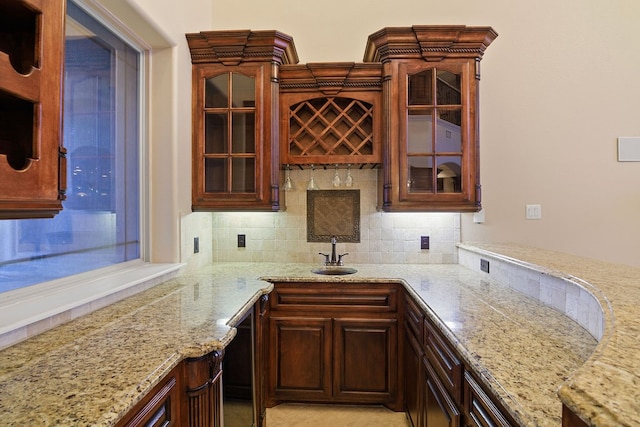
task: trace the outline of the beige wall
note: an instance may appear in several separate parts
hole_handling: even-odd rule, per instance
[[[640,266],[638,243],[640,239],[640,163],[617,163],[616,137],[640,135],[639,115],[640,83],[636,70],[640,69],[640,2],[633,0],[579,0],[516,2],[509,0],[462,0],[446,2],[397,0],[389,2],[363,0],[310,2],[276,0],[269,2],[235,0],[187,1],[127,0],[135,4],[175,40],[171,80],[172,134],[159,136],[173,141],[153,146],[163,151],[151,176],[172,173],[172,184],[156,193],[155,209],[168,210],[169,219],[160,220],[170,228],[180,227],[180,259],[192,263],[208,263],[213,246],[201,241],[206,254],[190,255],[192,237],[202,232],[215,234],[215,215],[190,213],[189,191],[190,157],[189,64],[183,33],[211,29],[277,29],[293,36],[301,62],[361,61],[368,34],[386,26],[406,26],[414,24],[446,24],[491,25],[500,35],[488,49],[482,62],[481,103],[481,168],[485,222],[475,225],[470,214],[460,216],[462,241],[508,241]],[[525,204],[541,204],[542,220],[525,220]],[[156,254],[167,250],[162,247],[154,247]]]

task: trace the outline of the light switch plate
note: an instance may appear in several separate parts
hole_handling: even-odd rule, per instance
[[[640,137],[618,137],[618,161],[623,162],[623,161],[636,162],[640,162]]]

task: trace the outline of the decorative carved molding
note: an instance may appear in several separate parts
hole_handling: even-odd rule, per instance
[[[278,31],[272,30],[264,31],[236,30],[234,31],[204,31],[197,33],[186,34],[187,41],[190,49],[192,63],[220,63],[231,66],[246,62],[274,62],[278,64],[294,64],[299,61],[292,37]]]
[[[268,294],[264,294],[260,297],[259,302],[259,314],[262,318],[266,313],[268,308],[269,299],[269,295]]]
[[[462,25],[435,25],[432,26],[392,27],[384,28],[369,36],[364,57],[364,62],[385,62],[391,59],[414,59],[421,58],[427,61],[439,61],[445,58],[481,58],[485,50],[498,35],[491,27],[469,27]]]
[[[311,90],[318,91],[328,96],[336,95],[343,91],[374,90],[382,91],[382,68],[380,64],[366,64],[350,62],[338,62],[336,63],[316,63],[282,66],[280,72],[280,92],[303,92]]]

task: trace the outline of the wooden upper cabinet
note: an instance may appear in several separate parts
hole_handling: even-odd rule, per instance
[[[292,38],[278,31],[261,31],[240,30],[236,31],[209,31],[186,35],[191,54],[192,66],[192,136],[193,140],[192,183],[192,211],[238,210],[278,210],[280,206],[279,197],[280,165],[278,144],[280,132],[277,125],[279,90],[278,77],[280,65],[298,62]]]
[[[62,73],[64,61],[64,40],[65,0],[3,0],[0,4],[0,219],[40,218],[51,217],[61,210],[66,188],[66,164],[65,151],[62,145]]]
[[[489,27],[443,26],[412,26],[414,27],[385,28],[369,36],[364,58],[365,62],[381,62],[383,66],[384,134],[383,166],[380,170],[380,190],[379,203],[384,211],[444,211],[473,212],[481,209],[481,200],[479,176],[478,85],[480,77],[480,62],[485,50],[498,35]]]
[[[381,138],[382,124],[382,64],[345,62],[343,63],[316,63],[282,66],[280,76],[280,131],[281,163],[290,165],[365,164],[377,164],[381,162],[382,144]]]

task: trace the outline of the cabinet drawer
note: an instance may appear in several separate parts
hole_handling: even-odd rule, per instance
[[[429,427],[433,426],[444,427],[457,427],[461,426],[461,414],[458,403],[452,399],[428,360],[423,359],[424,375],[424,391],[425,389],[423,421],[421,425]]]
[[[350,313],[359,312],[397,312],[397,287],[393,286],[370,284],[300,283],[292,284],[277,284],[270,300],[271,310],[308,312],[312,310],[344,312],[346,307]]]
[[[463,365],[453,349],[429,321],[425,318],[424,325],[424,337],[425,353],[438,375],[449,392],[457,401],[461,401],[462,391],[462,379]]]
[[[421,344],[423,339],[423,332],[424,316],[422,311],[417,305],[414,301],[413,298],[407,295],[405,301],[405,322],[408,327]]]
[[[487,394],[469,372],[464,372],[464,410],[467,421],[467,425],[482,427],[486,426],[507,427],[518,425],[510,419]]]
[[[149,395],[130,412],[131,413],[116,425],[119,427],[136,427],[140,426],[151,427],[161,426],[165,427],[179,425],[179,388],[177,385],[177,376],[172,372],[165,381],[154,388]]]

